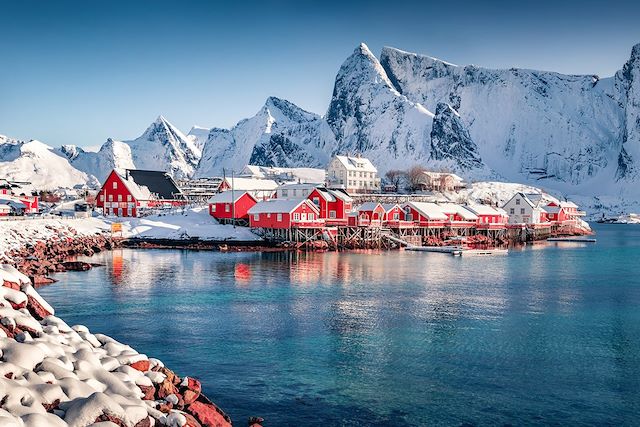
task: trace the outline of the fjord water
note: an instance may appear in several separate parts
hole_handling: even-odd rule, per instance
[[[540,244],[495,257],[452,257],[448,255],[408,252],[305,253],[224,253],[169,250],[118,250],[92,258],[107,265],[90,271],[57,275],[59,282],[40,291],[69,324],[85,324],[94,332],[106,333],[150,356],[159,358],[180,375],[192,375],[202,380],[205,392],[242,427],[250,415],[263,416],[269,426],[296,425],[409,425],[636,424],[640,408],[640,225],[597,226],[597,244]]]

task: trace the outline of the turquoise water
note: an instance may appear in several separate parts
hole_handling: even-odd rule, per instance
[[[608,225],[597,227],[598,244],[543,244],[495,257],[452,257],[448,255],[406,252],[316,253],[307,254],[194,252],[173,250],[120,250],[97,257],[107,265],[88,272],[59,274],[60,282],[40,290],[66,322],[86,324],[94,331],[108,334],[149,355],[161,359],[180,374],[201,378],[206,392],[242,427],[250,415],[263,416],[269,426],[296,425],[475,425],[522,424],[603,425],[638,424],[640,402],[640,226]]]

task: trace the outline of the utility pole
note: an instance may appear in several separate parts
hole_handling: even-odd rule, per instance
[[[236,228],[235,215],[235,199],[234,194],[235,196],[234,190],[235,192],[234,177],[234,171],[232,168],[231,172],[232,180],[231,188],[232,198],[232,218],[233,228]]]

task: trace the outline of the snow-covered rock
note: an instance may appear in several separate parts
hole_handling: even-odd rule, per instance
[[[431,135],[431,159],[438,160],[451,161],[457,169],[468,171],[469,170],[483,168],[484,166],[479,154],[477,146],[469,134],[457,112],[448,103],[437,103],[436,110]]]
[[[211,129],[198,126],[194,125],[186,136],[194,143],[196,147],[202,151],[204,145],[208,138],[209,133]]]
[[[624,114],[624,126],[622,132],[622,143],[618,159],[617,177],[622,180],[631,181],[637,181],[640,177],[640,43],[633,47],[630,59],[614,77],[615,82],[615,86],[618,90],[619,100],[622,106]]]

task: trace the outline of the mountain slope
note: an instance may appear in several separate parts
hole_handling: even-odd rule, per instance
[[[567,183],[574,186],[586,182],[600,174],[611,176],[616,165],[621,141],[620,135],[623,119],[618,103],[614,99],[613,79],[600,79],[596,76],[574,76],[555,73],[519,69],[493,70],[470,66],[460,67],[431,57],[404,52],[393,48],[384,48],[381,55],[381,63],[394,86],[411,101],[423,103],[428,108],[433,108],[440,102],[450,103],[467,125],[471,136],[478,146],[480,155],[489,166],[511,179],[546,179]]]
[[[141,169],[166,171],[177,178],[187,177],[193,175],[201,156],[201,151],[194,142],[166,120],[163,116],[159,116],[146,130],[141,136],[133,140],[123,142],[130,146],[132,158],[136,168]]]
[[[196,173],[198,177],[221,175],[224,168],[240,171],[246,164],[257,164],[263,166],[296,167],[324,167],[335,147],[335,139],[330,129],[320,116],[306,111],[287,101],[271,96],[255,116],[241,121],[230,130],[216,128],[212,129],[204,146],[201,160]]]
[[[0,139],[0,177],[6,178],[10,180],[31,182],[36,189],[51,190],[59,188],[72,188],[77,185],[97,185],[96,179],[76,169],[69,163],[68,158],[60,155],[51,147],[35,140],[28,142],[24,142],[5,138],[4,142]]]
[[[71,160],[71,165],[79,170],[96,177],[100,182],[104,182],[110,172],[115,169],[122,173],[127,169],[134,169],[135,165],[132,158],[131,148],[126,143],[109,138],[101,147],[98,152],[88,152],[82,151],[77,153]]]
[[[431,160],[450,161],[456,169],[463,170],[469,170],[483,168],[484,166],[479,154],[477,146],[470,136],[459,115],[449,104],[443,103],[438,103],[431,133]]]
[[[325,118],[336,136],[338,143],[337,152],[346,153],[361,153],[383,169],[406,167],[408,162],[424,162],[430,158],[430,136],[433,119],[433,114],[421,105],[410,101],[396,90],[378,61],[365,44],[361,44],[342,65],[337,75],[330,105]]]
[[[622,145],[619,152],[617,175],[618,179],[630,181],[637,181],[640,177],[640,57],[640,43],[633,47],[630,59],[614,77],[616,90],[618,90],[619,100],[623,107],[624,121],[624,125],[622,133]]]

